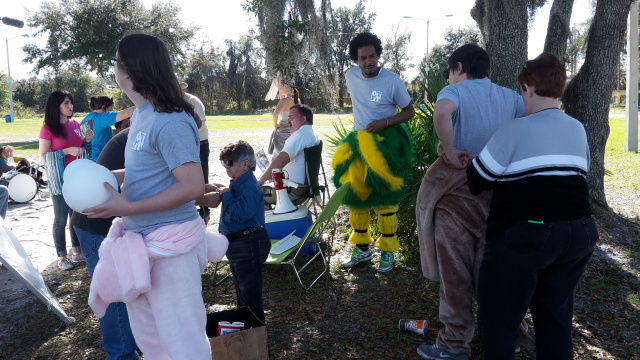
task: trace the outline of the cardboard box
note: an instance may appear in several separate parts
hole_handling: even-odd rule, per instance
[[[256,317],[248,307],[240,308],[207,314],[207,321],[206,332],[210,342],[212,353],[212,360],[259,360],[268,359],[267,334],[266,326]],[[243,322],[245,326],[245,330],[224,335],[217,337],[218,321],[239,322]]]

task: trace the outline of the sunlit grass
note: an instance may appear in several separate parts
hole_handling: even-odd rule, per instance
[[[640,156],[638,153],[630,152],[624,150],[624,135],[625,119],[611,118],[609,119],[610,133],[605,150],[605,169],[613,174],[605,177],[605,185],[627,190],[635,192],[640,190]]]

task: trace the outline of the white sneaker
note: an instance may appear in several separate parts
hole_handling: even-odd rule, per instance
[[[350,261],[343,263],[343,267],[349,268],[352,267],[361,262],[371,260],[372,256],[371,252],[370,250],[364,251],[362,251],[359,247],[355,246],[353,251],[352,254]]]

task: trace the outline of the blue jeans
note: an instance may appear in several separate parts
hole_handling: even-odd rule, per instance
[[[106,360],[127,360],[136,358],[138,355],[136,351],[137,347],[130,327],[128,315],[125,303],[111,303],[108,307],[104,315],[99,321],[102,334],[102,346],[107,355]],[[99,259],[98,249],[105,237],[101,235],[96,234],[74,227],[76,233],[86,260],[86,266],[91,277]]]
[[[70,216],[72,211],[66,203],[62,195],[52,195],[53,207],[54,212],[53,235],[54,243],[58,257],[63,257],[67,255],[66,242],[66,230],[67,220]],[[75,253],[81,251],[77,236],[71,228],[70,232],[72,247],[72,251]]]
[[[485,359],[513,359],[518,326],[529,307],[536,331],[536,359],[573,359],[572,336],[573,298],[575,288],[593,252],[598,235],[594,219],[589,216],[574,220],[540,224],[521,221],[503,232],[487,239],[479,276],[478,299],[478,321]]]
[[[236,292],[237,307],[248,306],[260,321],[265,322],[262,290],[263,284],[262,265],[267,258],[269,254],[271,246],[271,242],[266,229],[262,229],[249,236],[230,241],[226,255],[229,261]]]
[[[8,205],[8,200],[9,198],[8,189],[6,186],[0,185],[0,216],[3,220],[6,216]]]

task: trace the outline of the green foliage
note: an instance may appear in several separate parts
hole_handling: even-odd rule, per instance
[[[118,88],[113,88],[107,91],[106,95],[112,97],[114,100],[114,110],[118,111],[119,110],[125,109],[129,107],[134,106],[133,102],[131,101],[123,90]]]
[[[579,63],[584,60],[586,52],[586,45],[589,27],[590,27],[592,18],[587,20],[587,21],[573,25],[567,46],[566,53],[568,60],[567,67],[572,76],[576,74],[580,64]]]
[[[427,73],[425,69],[421,69],[422,76],[427,79],[428,83],[420,83],[421,94],[426,94],[426,102],[424,97],[414,97],[413,101],[416,114],[412,120],[407,123],[413,138],[415,147],[415,161],[407,186],[407,192],[400,205],[398,216],[399,222],[398,235],[409,241],[413,241],[416,228],[415,206],[420,185],[429,166],[438,158],[437,147],[439,141],[433,123],[433,115],[435,100],[438,94],[447,83],[443,73],[438,66]]]
[[[404,72],[414,66],[408,63],[409,55],[409,46],[411,35],[409,31],[399,32],[399,23],[396,27],[392,27],[392,31],[391,36],[387,37],[384,42],[384,50],[382,54],[381,64],[385,65],[387,69],[396,74],[404,80]]]
[[[34,77],[20,81],[14,95],[14,101],[19,101],[24,108],[30,108],[31,112],[25,112],[25,115],[35,112],[43,112],[48,97],[51,92],[58,89],[70,91],[74,97],[74,112],[89,112],[89,100],[91,96],[98,95],[109,94],[107,83],[104,79],[91,76],[89,73],[85,72],[78,66],[60,68],[57,73],[45,77],[41,79]]]
[[[245,10],[257,15],[260,35],[260,41],[265,51],[265,60],[268,74],[274,75],[278,72],[287,77],[294,78],[298,73],[297,66],[301,61],[301,56],[303,49],[304,40],[309,33],[311,26],[311,18],[315,17],[314,9],[312,0],[297,1],[285,0],[269,0],[253,1],[247,0],[244,6]]]
[[[264,104],[264,95],[268,90],[266,86],[268,82],[259,76],[259,62],[253,60],[259,58],[257,49],[254,42],[255,36],[251,31],[249,35],[243,36],[237,41],[227,39],[225,42],[227,49],[225,53],[228,65],[226,71],[226,77],[230,85],[230,97],[235,101],[237,110],[242,110],[243,105],[250,105],[254,108]]]
[[[469,25],[465,27],[459,27],[455,29],[451,27],[446,28],[444,35],[444,44],[436,44],[432,46],[429,53],[428,66],[431,67],[439,67],[443,69],[447,69],[447,61],[451,54],[459,47],[465,44],[476,44],[482,46],[481,41],[481,35],[477,25]],[[419,67],[423,69],[427,66],[427,62],[423,56]],[[421,77],[420,80],[424,81],[425,77]]]
[[[33,108],[27,107],[26,107],[19,101],[14,100],[14,108],[13,106],[14,114],[14,118],[17,119],[21,119],[34,117],[36,114]]]
[[[114,55],[118,41],[129,31],[141,30],[156,35],[165,42],[177,65],[182,65],[185,59],[183,47],[188,44],[198,29],[191,26],[184,27],[179,17],[180,7],[170,2],[156,2],[150,9],[146,9],[139,0],[109,0],[95,1],[73,0],[62,0],[58,3],[44,2],[38,11],[32,14],[28,20],[28,26],[38,29],[35,35],[43,34],[49,37],[44,49],[34,44],[26,45],[23,49],[27,54],[25,61],[36,64],[35,71],[50,70],[56,72],[65,64],[83,65],[89,71],[104,75],[111,71],[110,56]]]
[[[9,96],[7,84],[7,76],[4,74],[0,74],[0,110],[4,109],[9,107]]]
[[[43,103],[38,100],[38,93],[41,82],[42,81],[34,77],[20,81],[14,94],[14,98],[19,100],[24,106],[37,110]]]
[[[183,76],[188,85],[188,92],[199,97],[205,106],[205,110],[222,109],[232,100],[229,92],[230,86],[226,73],[225,62],[226,62],[225,53],[203,43],[199,49],[192,54],[189,60],[190,66]]]
[[[328,35],[330,42],[330,48],[332,59],[334,63],[337,77],[338,97],[338,106],[343,108],[346,91],[345,71],[350,67],[351,61],[348,52],[349,42],[359,33],[367,31],[371,31],[372,24],[376,16],[376,12],[367,13],[362,0],[360,0],[352,9],[345,7],[338,7],[333,13],[333,17]]]

